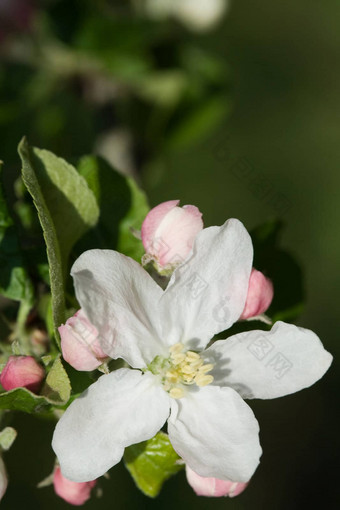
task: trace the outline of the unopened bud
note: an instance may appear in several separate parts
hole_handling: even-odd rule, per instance
[[[96,369],[108,359],[107,355],[102,351],[98,338],[98,332],[94,325],[88,320],[81,308],[76,314],[67,320],[66,324],[59,327],[58,329],[61,339],[61,347],[63,356],[66,361],[77,370],[82,371],[91,371]]]
[[[71,481],[64,477],[61,472],[59,465],[55,470],[53,476],[53,482],[55,493],[64,500],[72,505],[76,506],[80,506],[90,499],[91,495],[91,491],[97,482],[96,480],[85,482],[77,482]]]
[[[273,299],[274,291],[272,282],[259,271],[253,268],[250,276],[249,283],[248,292],[244,309],[240,319],[246,319],[263,314],[269,307]]]
[[[221,480],[216,478],[210,477],[202,477],[186,466],[186,472],[187,480],[189,484],[193,489],[198,496],[215,497],[227,496],[232,498],[238,495],[245,490],[249,482],[244,483],[240,482],[234,482],[226,480]]]
[[[186,205],[178,208],[179,200],[172,200],[160,204],[151,210],[146,217],[142,225],[141,234],[142,240],[146,253],[146,260],[154,260],[158,270],[173,268],[186,259],[192,248],[196,235],[203,229],[202,213],[194,205]]]
[[[24,387],[36,393],[39,391],[42,382],[45,376],[45,372],[42,366],[31,356],[10,356],[0,376],[0,382],[4,389],[7,391],[20,387]]]

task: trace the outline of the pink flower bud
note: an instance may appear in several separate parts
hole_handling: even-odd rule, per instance
[[[0,382],[4,389],[7,391],[20,387],[24,387],[34,392],[38,392],[45,376],[45,372],[42,366],[38,364],[34,358],[30,356],[10,356],[0,376]]]
[[[63,356],[66,361],[77,370],[82,371],[91,371],[99,367],[108,358],[101,348],[98,339],[98,331],[90,322],[81,308],[76,314],[67,320],[66,324],[59,327],[58,329],[61,339],[61,347]]]
[[[228,496],[232,498],[238,495],[245,490],[249,482],[244,483],[238,482],[234,482],[226,480],[221,480],[216,478],[210,477],[202,477],[186,466],[186,472],[187,480],[189,484],[193,489],[198,496],[215,497]]]
[[[172,200],[160,204],[151,210],[147,215],[142,225],[141,232],[142,241],[147,255],[156,262],[160,269],[177,265],[180,262],[184,261],[191,251],[195,237],[203,229],[202,213],[194,205],[186,205],[178,208],[179,200]]]
[[[60,467],[56,467],[53,476],[53,481],[54,489],[56,494],[67,502],[73,505],[78,506],[83,505],[90,497],[92,488],[97,484],[97,480],[90,481],[86,482],[74,482],[69,480],[63,476],[61,472]]]
[[[8,482],[7,474],[4,462],[3,461],[1,456],[0,459],[0,502],[5,493],[7,488]]]
[[[247,299],[244,309],[240,319],[246,319],[260,315],[268,309],[273,299],[274,291],[272,282],[259,271],[253,268],[250,276]]]

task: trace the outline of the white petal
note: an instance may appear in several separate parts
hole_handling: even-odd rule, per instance
[[[242,223],[234,219],[230,219],[223,226],[206,228],[198,234],[195,241],[191,258],[185,263],[176,269],[161,300],[161,320],[163,327],[163,337],[171,344],[178,342],[183,342],[195,349],[203,348],[215,334],[228,328],[239,318],[244,308],[252,264],[253,251],[250,237]]]
[[[143,367],[153,360],[156,355],[162,354],[160,327],[158,323],[158,302],[163,292],[144,269],[135,261],[117,252],[109,250],[91,250],[82,254],[73,265],[71,272],[74,282],[77,298],[89,319],[99,332],[99,340],[104,352],[113,358],[121,357],[134,367]]]
[[[169,414],[169,398],[160,385],[155,377],[150,373],[144,375],[139,371],[127,369],[121,369],[101,377],[72,403],[61,418],[56,427],[53,438],[52,446],[59,460],[62,472],[65,477],[73,481],[80,482],[90,481],[102,475],[111,467],[120,461],[125,447],[151,438],[161,429]]]
[[[168,429],[170,440],[175,450],[194,471],[201,476],[241,482],[245,482],[249,480],[257,467],[262,450],[260,446],[258,434],[259,430],[258,423],[251,409],[233,389],[225,387],[207,386],[195,392],[190,392],[186,397],[172,402],[170,418],[168,422]]]
[[[217,341],[202,354],[207,362],[216,363],[215,368],[211,373],[214,377],[214,384],[231,386],[245,398],[253,398],[270,399],[290,394],[310,386],[323,376],[332,362],[332,356],[325,350],[316,334],[309,330],[277,321],[270,332],[255,330],[239,334],[224,340]]]

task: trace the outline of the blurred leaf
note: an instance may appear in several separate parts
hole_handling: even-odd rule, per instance
[[[14,300],[27,301],[28,307],[32,306],[34,297],[33,287],[26,271],[20,249],[17,235],[14,223],[11,217],[6,202],[2,182],[2,164],[0,161],[0,265],[1,269],[0,274],[0,293],[6,297]]]
[[[45,384],[42,393],[51,400],[55,402],[61,401],[59,402],[62,404],[66,403],[69,399],[71,394],[71,386],[70,381],[61,361],[60,356],[58,356],[55,360],[46,378]]]
[[[173,121],[168,135],[166,144],[172,148],[181,148],[189,144],[194,143],[211,132],[226,116],[229,112],[230,108],[230,101],[224,96],[214,96],[210,98],[204,98],[188,108],[179,108],[180,115]]]
[[[191,80],[199,80],[219,85],[225,82],[230,73],[228,66],[225,59],[215,53],[209,52],[196,45],[188,44],[179,48],[179,54],[181,65],[191,76]]]
[[[274,287],[274,299],[267,313],[275,321],[279,320],[290,321],[294,320],[303,312],[304,300],[303,275],[301,268],[292,255],[288,253],[279,246],[280,235],[283,226],[280,221],[272,221],[258,227],[251,232],[254,248],[254,267],[261,271],[273,281]]]
[[[104,248],[117,250],[139,261],[143,255],[144,251],[141,241],[135,238],[131,232],[131,228],[139,230],[144,219],[149,210],[145,194],[137,185],[133,179],[124,176],[115,170],[103,158],[96,156],[87,156],[81,159],[78,168],[79,172],[85,179],[89,187],[95,195],[100,211],[99,221],[95,228],[81,240],[78,249],[82,251],[91,248]]]
[[[151,69],[152,65],[148,49],[149,42],[154,38],[153,25],[145,22],[137,18],[118,18],[98,16],[91,16],[86,19],[75,40],[75,45],[77,50],[81,50],[85,55],[94,57],[104,65],[106,69],[112,73],[118,78],[129,81],[132,80],[132,84]]]
[[[133,478],[138,488],[146,495],[152,497],[156,497],[159,493],[164,482],[173,475],[180,471],[184,465],[172,446],[167,435],[160,431],[156,436],[149,440],[129,447],[125,449],[124,458],[125,465]]]
[[[172,106],[179,102],[184,91],[189,85],[186,75],[180,70],[176,69],[164,70],[150,73],[141,80],[137,85],[136,90],[141,97],[150,102],[159,104],[161,106]]]
[[[75,243],[88,229],[96,224],[99,216],[99,212],[95,198],[84,180],[72,166],[62,159],[48,151],[30,147],[25,138],[20,142],[18,150],[23,164],[22,171],[23,180],[34,201],[43,231],[46,244],[50,275],[52,298],[53,319],[55,329],[64,322],[65,314],[64,282],[68,269],[68,258],[70,251]]]
[[[17,436],[17,433],[15,429],[11,427],[5,427],[0,433],[0,448],[5,451],[9,450]]]

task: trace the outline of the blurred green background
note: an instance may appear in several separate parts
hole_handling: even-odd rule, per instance
[[[338,334],[340,235],[339,223],[340,159],[340,3],[335,0],[288,0],[284,2],[235,0],[226,16],[215,29],[206,33],[191,32],[175,21],[154,22],[135,13],[127,2],[70,1],[35,1],[35,10],[20,27],[0,21],[0,157],[5,163],[9,187],[21,168],[15,147],[25,133],[32,144],[49,149],[72,161],[94,150],[114,159],[115,164],[135,174],[148,194],[152,206],[162,201],[177,198],[184,204],[196,204],[204,214],[205,224],[221,224],[227,217],[238,217],[250,229],[269,219],[281,217],[285,223],[281,244],[295,255],[305,271],[306,306],[297,324],[313,329],[336,358],[340,352]],[[339,451],[338,365],[336,359],[328,374],[314,387],[281,400],[251,402],[260,424],[263,458],[249,488],[234,500],[197,498],[187,484],[183,472],[166,483],[160,496],[154,502],[138,492],[125,468],[121,465],[110,470],[110,480],[102,480],[103,496],[99,501],[94,498],[85,507],[102,509],[157,508],[302,509],[314,505],[329,509],[340,507],[336,467]],[[1,508],[63,509],[68,505],[55,496],[51,488],[35,489],[36,483],[52,472],[53,458],[50,443],[53,425],[19,413],[13,424],[20,435],[5,458],[11,482]]]

